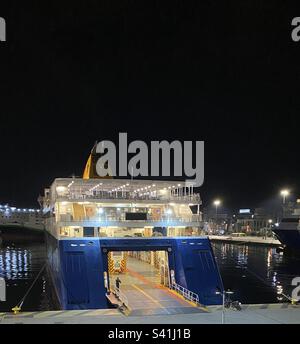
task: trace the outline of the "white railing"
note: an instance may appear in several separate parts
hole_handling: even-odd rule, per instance
[[[78,200],[127,200],[136,201],[140,200],[153,201],[171,201],[192,202],[199,203],[201,200],[200,195],[195,193],[191,195],[184,195],[186,196],[178,195],[163,195],[165,196],[157,195],[141,195],[133,194],[128,192],[121,194],[120,192],[119,194],[104,192],[94,193],[96,194],[85,192],[87,193],[80,193],[73,192],[62,195],[56,194],[56,200],[61,198],[66,199],[73,201]]]
[[[113,290],[113,292],[115,295],[126,308],[128,308],[128,299],[124,293],[119,289],[121,288],[114,287]]]
[[[173,281],[172,288],[174,290],[181,295],[186,299],[197,304],[198,306],[199,302],[199,298],[198,294],[195,293],[174,282]]]
[[[104,223],[110,224],[122,222],[126,223],[133,222],[140,223],[144,222],[155,223],[161,222],[170,223],[178,222],[180,223],[184,223],[201,222],[201,216],[195,214],[191,216],[183,216],[179,217],[171,216],[161,216],[156,218],[149,215],[146,219],[140,220],[129,220],[125,219],[125,216],[108,216],[86,217],[81,217],[75,220],[71,216],[67,216],[61,215],[59,218],[59,222],[69,223],[76,222],[76,223],[83,222],[86,224],[91,223],[91,224],[96,222],[100,223]]]

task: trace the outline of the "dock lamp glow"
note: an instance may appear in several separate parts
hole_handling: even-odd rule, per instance
[[[229,290],[225,291],[224,289],[223,291],[218,287],[217,286],[216,294],[218,295],[222,295],[222,324],[225,324],[225,301],[226,295],[230,295],[234,293],[233,292]]]
[[[283,204],[285,204],[286,200],[286,199],[290,194],[289,190],[285,189],[282,189],[280,193],[283,199]]]

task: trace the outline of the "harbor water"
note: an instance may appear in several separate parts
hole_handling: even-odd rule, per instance
[[[225,243],[212,243],[217,261],[222,277],[225,289],[229,289],[235,294],[231,297],[245,304],[275,303],[282,302],[288,302],[288,299],[283,295],[291,296],[292,290],[296,287],[292,283],[293,278],[300,276],[300,257],[281,252],[277,252],[276,248],[266,246],[251,244]]]
[[[6,302],[0,302],[0,311],[10,311],[12,307],[16,306],[25,295],[31,286],[46,262],[46,255],[44,243],[21,244],[13,243],[2,243],[2,246],[0,243],[0,277],[4,277],[6,281]],[[45,268],[43,269],[40,275],[34,284],[32,288],[26,297],[22,307],[22,311],[40,311],[57,309],[54,305],[53,292],[49,277]]]
[[[217,261],[223,280],[225,288],[234,292],[232,298],[240,301],[244,304],[255,303],[274,303],[287,301],[282,294],[291,295],[293,287],[291,283],[294,277],[300,276],[300,258],[276,252],[275,248],[257,245],[249,245],[218,243],[212,243]],[[0,302],[0,311],[10,311],[22,298],[28,290],[46,261],[45,247],[43,243],[27,244],[2,243],[0,247],[0,276],[5,278],[7,285],[7,302]],[[55,310],[54,294],[46,268],[40,275],[24,302],[22,310],[26,311],[49,310]]]

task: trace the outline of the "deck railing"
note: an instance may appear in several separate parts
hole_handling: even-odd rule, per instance
[[[121,288],[114,287],[113,290],[113,292],[115,295],[123,305],[124,305],[127,309],[129,305],[128,303],[128,299],[126,295],[119,289]]]
[[[73,192],[62,195],[56,195],[57,199],[61,198],[66,199],[71,201],[80,200],[119,200],[142,201],[171,201],[192,202],[196,203],[201,202],[200,195],[195,193],[191,195],[180,196],[178,195],[166,195],[162,196],[158,195],[141,195],[133,194],[129,192],[120,193],[118,194],[106,192],[92,193],[86,192],[88,193],[71,193]]]
[[[123,216],[106,216],[86,217],[82,217],[75,219],[71,216],[67,216],[61,215],[59,218],[59,222],[73,223],[83,223],[87,225],[90,223],[95,223],[95,222],[103,224],[116,224],[121,222],[125,224],[128,223],[141,223],[145,222],[150,223],[156,223],[163,222],[167,224],[170,223],[184,223],[201,222],[201,215],[195,214],[191,216],[165,216],[155,217],[149,216],[145,219],[141,220],[128,220]]]
[[[198,306],[199,302],[199,298],[198,294],[195,293],[174,282],[173,281],[172,288],[174,290],[181,295],[186,299],[189,301],[196,303]]]

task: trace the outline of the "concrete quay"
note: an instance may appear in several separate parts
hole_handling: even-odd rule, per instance
[[[29,312],[23,312],[16,315],[9,313],[0,313],[0,324],[94,324],[111,324],[115,325],[122,324],[221,324],[222,314],[222,307],[218,306],[207,307],[207,312],[194,313],[188,314],[160,315],[126,316],[117,309],[95,310],[61,311]],[[229,310],[225,310],[225,324],[300,324],[300,306],[288,304],[261,304],[259,305],[243,305],[241,311]]]

